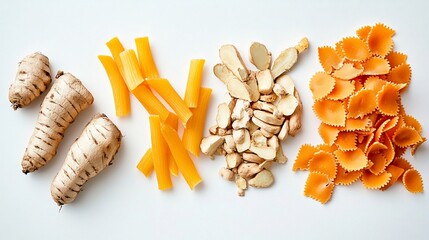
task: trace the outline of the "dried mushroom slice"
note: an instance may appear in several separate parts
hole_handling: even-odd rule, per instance
[[[262,71],[267,69],[270,67],[271,61],[271,54],[268,50],[265,45],[262,44],[257,42],[253,42],[250,47],[250,62],[257,68]]]
[[[222,61],[222,62],[234,75],[242,81],[247,81],[248,73],[248,71],[244,64],[242,59],[239,53],[236,48],[232,45],[231,44],[227,44],[220,47],[219,52],[219,56]]]
[[[273,78],[275,79],[285,72],[291,69],[297,61],[298,57],[298,51],[296,48],[292,47],[288,48],[281,52],[281,53],[274,62],[271,71]]]

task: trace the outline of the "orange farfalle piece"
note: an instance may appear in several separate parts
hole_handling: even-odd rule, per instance
[[[376,24],[371,30],[368,36],[367,41],[371,53],[384,57],[385,56],[392,50],[393,46],[393,42],[392,37],[395,33],[395,31],[390,28],[387,27],[383,24]]]
[[[362,64],[364,69],[364,70],[362,73],[362,75],[379,75],[388,74],[390,70],[390,67],[389,63],[386,59],[379,57],[373,57],[369,59]]]
[[[330,145],[334,144],[335,140],[336,140],[338,135],[340,131],[337,127],[335,127],[322,123],[319,127],[318,132],[319,130],[319,134],[323,140],[326,144]]]
[[[338,79],[335,79],[335,84],[334,88],[327,96],[328,99],[335,100],[341,100],[348,97],[352,94],[355,89],[355,86],[353,80],[352,82]]]
[[[361,178],[363,184],[365,188],[370,189],[379,189],[387,185],[390,180],[392,176],[392,174],[386,171],[382,172],[381,174],[377,175],[374,174],[369,171],[364,171],[364,172]]]
[[[366,41],[370,32],[372,28],[371,26],[364,26],[360,28],[356,31],[356,35],[361,39],[365,41]]]
[[[420,174],[417,170],[413,169],[408,169],[403,173],[402,182],[407,190],[412,193],[422,193],[424,190],[423,184],[423,180]]]
[[[392,141],[389,137],[385,137],[384,140],[383,144],[388,148],[382,151],[382,152],[386,158],[386,165],[388,165],[393,161],[396,154],[395,147],[393,145]]]
[[[393,68],[402,64],[406,63],[407,57],[408,56],[404,54],[399,52],[393,51],[386,56],[386,58],[389,62],[391,68]]]
[[[387,148],[387,146],[382,143],[375,141],[377,142],[374,142],[369,146],[367,151],[367,155],[371,153],[377,153],[381,151],[382,150],[386,150]]]
[[[353,183],[358,180],[361,176],[362,175],[362,171],[348,171],[339,165],[337,167],[337,175],[334,181],[335,185],[349,185]]]
[[[343,61],[342,57],[338,54],[336,50],[331,47],[319,47],[318,50],[319,61],[326,73],[330,74],[332,72],[333,68],[337,69],[341,67],[343,63]]]
[[[400,65],[393,68],[389,73],[387,77],[387,80],[394,83],[400,84],[402,83],[407,84],[410,82],[411,78],[411,68],[409,64],[404,63]]]
[[[334,88],[335,84],[335,79],[326,73],[324,72],[318,72],[311,78],[310,83],[310,89],[313,93],[313,97],[315,100],[319,100],[325,97],[330,93],[331,93]]]
[[[392,175],[390,181],[385,186],[380,189],[384,191],[386,190],[394,184],[396,183],[400,176],[404,173],[404,169],[401,168],[393,165],[389,165],[386,169],[386,171],[390,173]]]
[[[422,137],[422,141],[418,143],[411,146],[411,154],[414,156],[417,150],[423,143],[427,141],[427,138],[426,137]]]
[[[413,128],[408,126],[404,126],[399,128],[395,131],[395,132],[392,139],[393,141],[397,146],[405,148],[418,143],[422,141],[423,140],[419,133]]]
[[[420,134],[422,133],[422,127],[418,120],[417,120],[413,117],[409,115],[404,115],[402,116],[405,123],[405,125],[409,126],[413,128]]]
[[[362,68],[357,68],[351,63],[344,63],[342,67],[332,73],[332,77],[333,76],[337,78],[345,80],[349,80],[354,78],[358,76],[362,73],[364,69]]]
[[[338,135],[336,140],[335,143],[337,146],[339,150],[345,151],[349,151],[354,150],[357,148],[356,143],[357,138],[357,134],[353,132],[340,132]]]
[[[316,101],[314,105],[313,104],[313,109],[316,114],[321,121],[326,124],[333,126],[343,126],[345,125],[346,115],[346,110],[344,106],[341,101],[327,100],[323,100],[319,101]]]
[[[304,145],[302,145],[299,151],[293,166],[292,169],[293,171],[302,170],[308,170],[308,167],[310,159],[312,159],[314,154],[319,151],[316,147],[306,144]]]
[[[363,61],[369,58],[370,57],[370,53],[367,45],[363,40],[356,37],[347,37],[349,38],[344,38],[342,41],[342,46],[343,52],[346,58],[352,61]]]
[[[331,153],[323,151],[318,151],[320,152],[315,153],[313,157],[309,162],[309,171],[312,172],[318,172],[326,174],[331,180],[335,179],[337,171],[337,167],[336,165],[335,158]]]
[[[387,81],[383,80],[378,77],[377,77],[372,76],[367,78],[364,84],[364,88],[367,89],[373,90],[376,94],[377,93],[381,90],[384,85],[388,83]]]
[[[362,169],[366,167],[368,163],[368,160],[364,152],[359,148],[356,148],[358,149],[352,151],[348,151],[336,150],[334,153],[339,164],[345,169],[349,171],[357,171]]]
[[[399,91],[397,87],[395,85],[391,84],[387,84],[383,86],[383,88],[378,92],[377,97],[377,105],[380,112],[385,115],[390,116],[395,116],[398,114],[399,106],[398,99],[399,101]]]
[[[394,159],[391,164],[392,165],[396,166],[400,168],[404,169],[404,171],[408,170],[409,169],[413,169],[413,167],[411,163],[405,159],[401,157],[398,157]]]
[[[345,127],[344,127],[339,130],[344,131],[364,131],[368,128],[370,123],[370,119],[366,117],[362,119],[356,119],[350,118],[346,119],[346,122]]]
[[[382,173],[385,170],[386,166],[386,160],[385,156],[381,153],[373,153],[368,155],[368,158],[373,164],[369,169],[370,172],[376,175],[378,175]]]
[[[342,58],[346,57],[345,56],[342,49],[342,41],[340,41],[336,43],[335,46],[335,50],[338,55]]]
[[[348,117],[355,118],[359,117],[360,118],[364,117],[366,115],[371,113],[375,110],[377,106],[376,101],[376,95],[373,90],[363,89],[351,96],[348,105]]]
[[[328,175],[322,173],[316,172],[310,172],[308,176],[306,184],[305,183],[304,195],[320,202],[324,204],[331,198],[332,192],[334,188],[334,184],[333,183],[330,179]]]
[[[322,151],[331,152],[331,153],[335,151],[336,149],[337,151],[337,147],[334,145],[322,144],[320,144],[315,147],[319,150],[317,151]]]

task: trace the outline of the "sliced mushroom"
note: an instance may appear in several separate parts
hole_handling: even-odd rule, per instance
[[[300,99],[299,93],[296,90],[294,94],[294,95],[298,102],[298,106],[296,108],[295,112],[290,116],[289,123],[289,129],[288,134],[292,136],[295,136],[296,134],[300,129],[302,125],[301,121],[302,107],[303,109],[302,103]]]
[[[245,83],[235,78],[231,78],[227,83],[227,89],[231,96],[237,98],[249,101],[251,101],[251,93],[250,95],[251,90],[249,86]]]
[[[278,118],[271,114],[265,111],[258,110],[254,110],[252,115],[260,120],[272,125],[282,125],[285,119],[284,117]]]
[[[255,117],[253,117],[252,120],[252,122],[258,126],[266,131],[271,133],[276,134],[280,131],[280,126],[271,125],[264,122]]]
[[[292,47],[288,48],[281,52],[281,53],[278,58],[274,61],[271,71],[273,78],[275,79],[286,71],[290,70],[297,61],[298,57],[298,52],[296,48]]]
[[[267,147],[260,147],[256,146],[253,144],[252,143],[249,149],[249,150],[256,154],[260,157],[266,160],[273,160],[276,156],[276,151],[274,148],[266,146]]]
[[[217,64],[213,67],[213,71],[216,77],[225,84],[227,84],[231,79],[235,79],[239,80],[239,78],[234,75],[231,70],[228,69],[226,65],[222,64]]]
[[[259,101],[260,100],[268,103],[272,103],[276,101],[277,97],[277,96],[273,91],[273,93],[265,95],[260,95]]]
[[[252,177],[258,173],[262,170],[257,163],[243,163],[239,165],[238,170],[238,175],[246,179]]]
[[[282,141],[286,139],[288,135],[289,129],[289,120],[285,120],[282,126],[280,131],[277,136],[278,136],[279,140]]]
[[[271,72],[268,68],[267,70],[261,71],[256,74],[257,83],[258,89],[261,94],[269,94],[272,92],[274,84],[273,75],[272,77]]]
[[[226,159],[227,167],[230,169],[238,167],[241,163],[242,162],[242,158],[241,158],[240,154],[236,153],[230,153],[226,155]]]
[[[263,163],[265,160],[261,158],[257,155],[253,153],[249,153],[245,152],[242,155],[242,159],[248,162],[251,162],[259,164]]]
[[[282,147],[280,146],[277,151],[276,154],[275,162],[276,161],[278,163],[282,164],[286,163],[288,159],[287,158],[284,154]]]
[[[240,189],[244,190],[247,189],[247,182],[243,177],[239,176],[238,178],[237,176],[236,182],[236,186]]]
[[[265,131],[267,130],[261,129],[260,128],[262,135],[263,133],[263,136],[267,138],[271,138],[274,134],[270,132]]]
[[[253,77],[252,77],[246,82],[249,87],[250,91],[250,97],[252,102],[254,102],[258,100],[260,96],[260,92],[258,90],[258,86],[257,79]]]
[[[238,78],[242,81],[246,81],[247,79],[247,68],[246,68],[240,55],[236,48],[232,45],[228,44],[229,45],[223,45],[219,50],[219,55],[221,60],[226,67]]]
[[[275,134],[274,136],[272,136],[269,140],[268,138],[267,145],[272,148],[276,151],[280,148],[280,145],[279,140]]]
[[[250,107],[250,103],[249,102],[242,99],[237,99],[232,113],[231,115],[231,119],[234,120],[240,119],[244,116],[245,112],[245,110],[249,108]]]
[[[258,165],[260,166],[258,167],[265,169],[269,169],[271,168],[274,161],[270,160],[267,160],[262,163]]]
[[[236,149],[236,145],[232,135],[226,135],[224,136],[225,142],[224,140],[223,149],[227,152],[225,153],[231,154],[229,153],[234,153]]]
[[[268,187],[272,185],[274,181],[274,178],[272,174],[269,170],[265,169],[260,172],[253,178],[248,181],[248,184],[253,187],[258,188],[264,188]]]
[[[228,106],[227,103],[223,103],[218,106],[217,116],[216,117],[216,121],[219,127],[223,128],[227,128],[230,125],[231,121],[231,111]]]
[[[253,42],[250,47],[250,62],[257,68],[262,71],[268,69],[270,65],[271,61],[271,53],[267,50],[266,46],[262,44],[257,42]]]
[[[309,46],[309,42],[307,38],[305,36],[304,39],[303,37],[295,47],[297,49],[298,53],[301,53],[306,50]]]
[[[267,146],[267,139],[262,133],[260,130],[258,130],[253,133],[252,134],[251,139],[251,143],[258,147],[262,147]]]
[[[235,180],[234,179],[234,173],[229,169],[222,167],[219,171],[219,175],[226,180],[231,181]]]
[[[219,147],[224,143],[224,137],[215,135],[211,135],[202,139],[200,146],[202,152],[206,155],[210,157],[214,154]]]
[[[251,140],[249,131],[246,129],[244,129],[244,139],[242,143],[236,143],[236,148],[239,153],[243,152],[249,149],[250,147]]]
[[[245,130],[243,129],[236,129],[238,130],[233,130],[232,135],[235,142],[237,144],[243,143],[244,139]]]
[[[286,93],[287,94],[293,95],[294,94],[295,86],[292,78],[288,75],[282,75],[276,79],[276,84],[280,85],[284,90]]]
[[[298,105],[298,100],[292,95],[286,95],[286,96],[280,99],[277,105],[278,110],[284,115],[287,116],[289,116],[293,114]]]

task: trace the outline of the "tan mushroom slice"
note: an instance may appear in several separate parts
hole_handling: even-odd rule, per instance
[[[288,48],[281,52],[281,53],[276,60],[275,60],[271,69],[271,72],[274,79],[275,79],[285,72],[291,69],[297,61],[298,57],[298,52],[296,48],[292,47]]]
[[[244,134],[244,139],[242,143],[236,143],[236,148],[239,153],[243,152],[249,149],[250,147],[251,139],[249,131],[246,128]]]
[[[213,67],[213,71],[216,77],[225,84],[227,84],[231,79],[235,79],[240,80],[223,64],[217,64]]]
[[[231,153],[226,155],[226,159],[227,167],[230,169],[238,167],[241,163],[242,162],[242,158],[241,158],[240,154],[236,153]]]
[[[253,112],[253,116],[263,121],[272,125],[282,125],[285,119],[284,117],[278,118],[274,116],[275,115],[269,113],[265,111],[258,110],[254,110]]]
[[[245,152],[242,155],[242,159],[248,162],[251,162],[259,164],[263,163],[265,160],[261,158],[257,155],[253,153],[249,153]]]
[[[271,72],[268,68],[267,70],[261,71],[259,71],[256,75],[258,89],[261,94],[269,94],[272,92],[274,84],[273,75],[272,77]]]
[[[242,163],[238,168],[238,175],[246,179],[254,176],[262,170],[257,163]]]
[[[289,116],[293,114],[298,105],[298,100],[292,95],[288,95],[280,99],[277,105],[278,110],[286,116]]]
[[[234,139],[233,141],[233,137],[230,133],[230,135],[226,135],[224,136],[225,142],[224,140],[223,149],[227,152],[225,153],[231,154],[229,153],[234,153],[236,149],[236,145]]]
[[[253,42],[250,47],[250,62],[257,68],[262,71],[267,69],[270,67],[271,61],[271,54],[268,50],[265,45],[262,44],[257,42]]]
[[[282,141],[286,139],[288,135],[289,129],[289,120],[285,120],[278,135],[279,140]]]
[[[230,125],[231,121],[231,111],[227,103],[223,103],[219,105],[218,108],[216,119],[217,125],[222,128],[226,128]]]
[[[258,101],[259,97],[260,97],[260,93],[258,89],[258,85],[257,80],[256,78],[251,78],[246,82],[249,87],[250,91],[250,97],[252,102],[254,102]]]
[[[309,46],[309,42],[307,38],[305,36],[304,39],[303,37],[295,47],[297,49],[298,53],[301,53],[306,50]]]
[[[215,135],[211,135],[202,139],[200,146],[202,152],[206,155],[210,157],[213,156],[213,155],[216,151],[224,142],[224,137]]]
[[[245,83],[241,81],[236,78],[231,78],[227,83],[227,89],[231,96],[236,98],[241,99],[248,101],[251,101],[251,91],[252,91],[249,86]]]
[[[276,79],[276,84],[280,85],[284,90],[286,94],[294,95],[295,86],[292,78],[288,75],[282,75]]]
[[[272,174],[269,170],[265,169],[260,172],[253,178],[248,181],[248,184],[253,187],[258,188],[264,188],[268,187],[272,185],[274,181],[274,178]]]
[[[232,45],[230,44],[226,44],[228,45],[223,45],[219,50],[219,56],[223,64],[238,78],[242,81],[247,81],[248,74],[247,72],[247,68],[246,68],[240,55],[236,48]]]
[[[255,146],[252,142],[251,145],[249,149],[252,152],[256,154],[260,157],[266,160],[271,160],[275,159],[276,155],[276,149],[273,148],[268,146],[262,147]]]
[[[219,171],[219,175],[226,180],[231,181],[235,180],[234,179],[234,174],[235,176],[234,172],[233,172],[229,169],[222,167]]]
[[[258,130],[253,133],[252,134],[251,139],[251,143],[258,147],[261,147],[268,146],[267,142],[267,138],[265,137],[261,131],[262,130]]]
[[[276,134],[280,131],[281,127],[280,126],[276,126],[268,124],[262,121],[255,117],[253,117],[252,120],[252,122],[258,126],[266,131],[271,133]]]
[[[277,100],[277,96],[273,91],[271,94],[261,95],[260,96],[259,100],[269,103],[272,103],[276,101]]]
[[[244,142],[244,139],[245,129],[237,129],[232,131],[233,140],[234,140],[236,144],[240,144]]]

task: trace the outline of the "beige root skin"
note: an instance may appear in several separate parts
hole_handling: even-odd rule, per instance
[[[43,166],[55,156],[58,146],[62,139],[67,128],[75,119],[79,113],[89,107],[93,102],[93,96],[82,84],[79,80],[69,73],[64,73],[60,71],[56,77],[57,79],[43,101],[33,134],[25,151],[23,159],[21,164],[23,173],[27,174],[36,170]]]
[[[108,166],[112,164],[113,159],[120,147],[122,136],[121,132],[109,118],[103,114],[97,114],[85,128],[80,136],[71,147],[64,162],[62,167],[54,179],[51,186],[51,194],[54,201],[60,206],[74,201],[83,186],[87,181],[95,176]]]
[[[15,80],[10,86],[9,91],[9,100],[11,103],[14,110],[24,107],[28,105],[32,102],[46,90],[48,85],[51,83],[51,79],[49,61],[48,57],[39,52],[37,52],[23,58],[19,64],[18,69]]]

